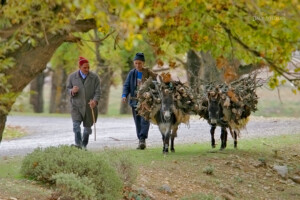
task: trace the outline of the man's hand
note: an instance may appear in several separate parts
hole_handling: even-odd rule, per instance
[[[77,93],[79,91],[79,87],[77,86],[73,86],[72,91],[73,94]]]
[[[91,101],[87,104],[89,104],[91,108],[92,109],[97,106],[97,102],[94,100],[89,100]]]
[[[127,102],[127,98],[125,97],[123,97],[122,100],[123,103],[126,103]]]

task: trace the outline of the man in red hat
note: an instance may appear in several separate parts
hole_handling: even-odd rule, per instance
[[[100,80],[99,76],[95,73],[89,71],[89,64],[88,60],[83,57],[79,57],[79,61],[78,62],[79,66],[79,70],[74,72],[68,77],[67,86],[68,94],[70,95],[71,109],[71,113],[73,124],[73,131],[75,135],[75,143],[76,147],[86,149],[89,140],[89,136],[92,132],[91,126],[93,125],[92,108],[94,111],[95,117],[95,121],[97,120],[97,116],[98,112],[97,106],[100,98]],[[81,132],[81,126],[82,121],[84,126],[83,135]]]

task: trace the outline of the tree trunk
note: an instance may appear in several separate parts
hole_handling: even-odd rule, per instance
[[[262,66],[258,64],[241,65],[239,61],[237,60],[228,61],[228,66],[220,66],[223,68],[219,69],[217,67],[216,61],[209,52],[197,52],[191,49],[187,54],[187,59],[186,68],[188,76],[188,81],[190,85],[194,88],[199,88],[203,86],[202,80],[206,82],[225,82],[226,78],[226,67],[232,67],[230,68],[236,75],[233,80],[237,79],[244,74],[248,74],[260,68]]]
[[[99,107],[99,113],[102,114],[107,114],[108,110],[109,98],[110,90],[111,82],[112,84],[111,78],[113,74],[112,70],[109,66],[105,65],[105,61],[106,60],[102,59],[100,51],[100,43],[101,45],[100,39],[97,33],[97,29],[94,29],[95,41],[99,41],[97,42],[95,42],[95,51],[97,62],[97,66],[96,73],[99,74],[100,79],[101,83],[100,85],[101,90],[101,94],[100,99],[98,103]]]
[[[6,122],[7,118],[7,114],[0,111],[0,133],[1,131],[0,137],[0,141],[2,141],[2,137]]]
[[[12,93],[14,94],[21,93],[25,86],[30,83],[33,79],[45,69],[47,63],[51,58],[56,49],[64,42],[66,35],[48,35],[48,45],[44,42],[41,41],[40,45],[34,48],[27,43],[7,57],[14,57],[16,63],[14,67],[7,69],[9,70],[4,70],[4,74],[8,77],[8,83],[11,87],[10,91],[1,90],[0,95],[6,95]],[[15,102],[17,95],[13,95],[8,102],[0,102],[1,106],[6,110],[0,110],[0,121],[5,123],[0,125],[0,136],[1,140],[4,129],[7,115],[10,111],[12,106]]]
[[[111,81],[112,73],[113,72],[109,71],[100,74],[101,86],[101,96],[99,102],[99,113],[102,114],[107,114],[108,110],[109,97],[110,91]]]
[[[44,78],[44,74],[42,71],[36,78],[31,81],[30,86],[30,103],[33,107],[33,111],[36,113],[42,113],[43,111],[44,104],[43,95]]]
[[[123,85],[125,81],[130,70],[131,69],[134,67],[133,64],[132,58],[128,58],[127,65],[129,66],[122,68],[121,78],[122,76],[122,81]],[[132,112],[131,109],[131,108],[128,103],[123,103],[121,99],[120,114],[130,114]]]
[[[66,89],[66,83],[68,75],[67,74],[66,70],[62,67],[58,66],[57,69],[56,69],[52,71],[51,80],[51,90],[50,103],[49,112],[52,113],[69,113],[70,111],[70,107],[68,103],[68,97]]]
[[[18,95],[15,94],[21,93],[25,86],[32,80],[40,73],[45,69],[47,63],[48,63],[56,49],[66,40],[68,40],[69,33],[74,32],[85,32],[95,27],[95,21],[90,19],[85,20],[78,20],[75,24],[71,26],[69,32],[62,32],[55,35],[51,34],[47,34],[47,42],[43,39],[37,42],[38,45],[36,47],[32,47],[29,43],[25,43],[18,49],[14,51],[9,53],[6,57],[11,57],[15,59],[15,65],[8,69],[3,70],[1,73],[4,73],[7,78],[8,76],[7,85],[11,86],[10,91],[5,90],[0,88],[0,96],[11,96],[9,100],[4,102],[2,100],[0,103],[0,107],[3,109],[0,109],[0,142],[1,142],[7,116]]]
[[[195,52],[194,50],[190,50],[187,54],[187,67],[188,81],[191,86],[197,86],[201,85],[200,79],[202,80],[211,82],[212,81],[222,81],[222,77],[216,66],[216,63],[214,59],[209,52],[205,53],[201,51],[202,52]]]

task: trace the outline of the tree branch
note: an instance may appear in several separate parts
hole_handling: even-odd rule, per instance
[[[239,44],[246,50],[248,51],[257,57],[260,57],[264,59],[270,66],[273,69],[277,72],[282,76],[286,78],[288,81],[292,82],[300,79],[295,78],[291,78],[287,76],[288,72],[284,70],[279,67],[270,59],[265,57],[261,57],[259,52],[253,49],[252,49],[247,45],[239,38],[237,36],[233,35],[230,29],[228,28],[227,27],[225,23],[221,22],[221,25],[224,30]]]

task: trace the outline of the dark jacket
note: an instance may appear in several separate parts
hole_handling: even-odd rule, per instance
[[[80,121],[83,120],[83,123],[85,127],[91,127],[93,124],[92,112],[88,103],[92,99],[98,102],[99,102],[100,96],[100,80],[98,75],[92,72],[89,72],[84,82],[84,84],[81,77],[79,73],[79,71],[77,71],[73,73],[68,77],[67,86],[68,93],[70,96],[70,100],[72,108],[71,109],[72,120]],[[79,90],[77,94],[73,96],[71,95],[71,91],[73,87],[74,86],[78,86]],[[96,121],[98,112],[97,109],[97,105],[94,109],[95,118]]]
[[[126,96],[128,98],[129,93],[130,95],[130,97],[136,97],[137,89],[137,71],[136,69],[132,69],[128,74],[128,75],[123,86],[123,92],[122,94]],[[141,82],[143,83],[150,77],[152,77],[154,79],[155,79],[157,75],[147,68],[143,68],[142,73],[142,78]],[[136,107],[137,103],[138,102],[134,99],[130,98],[130,99],[129,103],[131,107]]]

